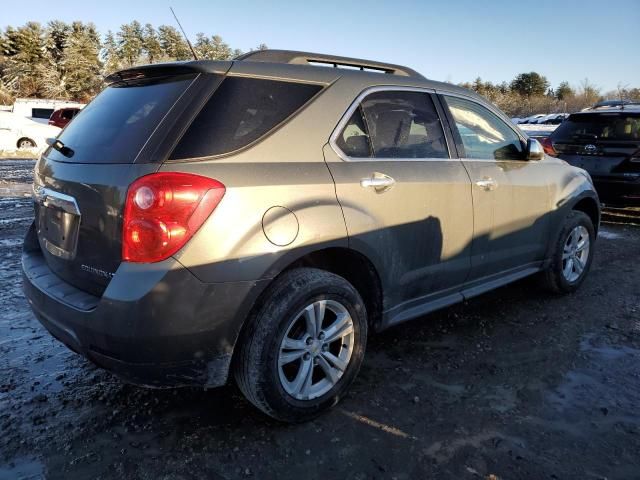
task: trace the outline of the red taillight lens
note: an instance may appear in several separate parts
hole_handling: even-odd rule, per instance
[[[225,193],[225,186],[216,180],[192,174],[172,172],[162,172],[148,175],[140,178],[130,185],[127,194],[124,212],[122,250],[122,257],[125,261],[146,263],[164,260],[178,251],[192,237],[218,205]]]
[[[553,156],[557,156],[557,153],[554,147],[550,137],[543,137],[540,142],[546,154]]]

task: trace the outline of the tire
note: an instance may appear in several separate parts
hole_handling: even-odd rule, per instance
[[[299,268],[285,273],[270,286],[256,312],[250,318],[238,346],[239,350],[234,361],[233,372],[239,388],[250,402],[269,416],[281,421],[295,423],[313,419],[336,404],[356,377],[364,357],[367,335],[367,315],[363,300],[354,287],[342,277],[319,269]],[[311,318],[324,318],[315,336],[310,333]],[[347,366],[342,370],[336,367],[334,361]],[[331,342],[331,338],[344,334],[343,336]],[[311,377],[304,374],[306,370],[311,372]],[[299,382],[303,378],[311,381]]]
[[[551,264],[542,276],[542,285],[554,293],[572,293],[582,284],[588,273],[593,259],[595,243],[595,229],[589,216],[580,211],[572,211],[566,217],[552,251]],[[581,259],[573,255],[574,250],[571,244],[572,239],[577,237],[579,239],[584,238],[588,239],[586,254]],[[584,247],[581,252],[585,251]]]
[[[24,149],[37,147],[34,141],[28,138],[22,138],[18,140],[17,145],[18,149]]]

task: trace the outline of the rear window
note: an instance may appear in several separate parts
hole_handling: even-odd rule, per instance
[[[636,113],[617,112],[615,113],[584,113],[572,115],[557,128],[553,135],[554,140],[582,140],[591,141],[595,140],[630,141],[636,141],[640,139],[640,114]]]
[[[58,139],[74,152],[69,158],[50,147],[47,158],[63,162],[86,163],[132,163],[157,126],[193,80],[194,76],[182,76],[169,79],[148,81],[134,84],[125,84],[109,86],[78,114],[76,119],[63,130]]]
[[[227,77],[222,83],[194,120],[172,153],[171,159],[177,160],[218,155],[235,151],[256,141],[278,126],[310,100],[322,88],[317,85],[241,77]]]

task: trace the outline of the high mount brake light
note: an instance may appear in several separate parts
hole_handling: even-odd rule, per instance
[[[126,262],[149,263],[163,260],[171,256],[184,246],[193,236],[215,209],[225,194],[225,186],[216,180],[193,174],[174,172],[160,172],[141,177],[131,184],[127,192],[124,214],[122,241],[122,257]]]

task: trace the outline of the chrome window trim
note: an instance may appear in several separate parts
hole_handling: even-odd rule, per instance
[[[400,158],[378,157],[351,157],[345,154],[337,145],[336,140],[344,128],[354,112],[368,95],[383,91],[405,91],[432,94],[436,93],[436,89],[405,86],[386,85],[380,86],[368,87],[359,94],[344,113],[334,129],[329,139],[329,144],[338,157],[347,162],[360,162],[364,161],[375,162],[395,162],[454,161],[459,161],[459,159],[451,156],[453,151],[446,134],[446,129],[435,105],[434,108],[439,120],[445,139],[449,156],[446,158],[432,157],[418,158]]]

